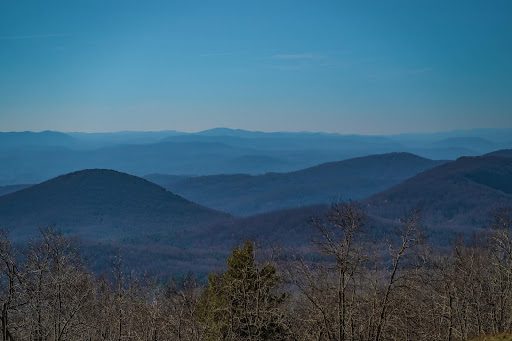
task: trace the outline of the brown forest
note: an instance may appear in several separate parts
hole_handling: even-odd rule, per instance
[[[466,340],[485,335],[496,335],[512,332],[512,220],[508,210],[497,211],[489,227],[477,235],[461,237],[449,250],[429,246],[422,236],[419,213],[413,212],[402,220],[400,228],[386,239],[376,241],[367,237],[364,211],[355,202],[333,205],[326,217],[313,222],[311,252],[306,256],[291,256],[289,252],[262,250],[249,241],[234,249],[223,272],[212,273],[204,284],[191,275],[179,280],[164,281],[126,271],[120,258],[113,259],[111,272],[98,276],[88,270],[72,240],[50,229],[42,231],[38,240],[25,247],[15,247],[4,232],[0,240],[1,294],[0,299],[2,340],[362,340]]]

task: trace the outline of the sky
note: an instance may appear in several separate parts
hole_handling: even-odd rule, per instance
[[[318,131],[367,134],[390,134],[408,132],[426,132],[477,128],[512,127],[512,0],[477,1],[397,0],[322,1],[278,0],[152,1],[62,0],[12,1],[0,0],[0,131],[39,130],[84,131],[167,130],[196,131],[216,127],[226,127],[267,131]]]

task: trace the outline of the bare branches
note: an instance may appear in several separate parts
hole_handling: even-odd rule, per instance
[[[111,274],[99,278],[87,271],[73,242],[52,230],[42,230],[41,238],[23,252],[17,252],[5,234],[0,234],[0,294],[2,340],[142,340],[146,341],[167,340],[229,340],[376,341],[399,340],[450,341],[467,340],[479,335],[512,333],[512,239],[510,219],[502,212],[494,218],[491,228],[468,242],[462,238],[451,250],[422,248],[423,243],[418,212],[414,212],[401,221],[396,235],[386,235],[387,239],[370,240],[364,229],[379,227],[366,218],[360,206],[352,203],[334,205],[325,218],[314,222],[317,239],[310,253],[291,259],[287,257],[279,266],[263,257],[256,259],[254,246],[250,243],[234,250],[223,273],[210,275],[207,287],[191,275],[165,282],[146,276],[134,276],[124,269],[121,257],[116,257]]]
[[[392,245],[389,246],[392,262],[392,267],[381,304],[381,307],[376,328],[374,341],[380,341],[382,337],[382,333],[387,316],[390,304],[389,303],[390,297],[394,289],[399,278],[399,272],[401,265],[401,263],[408,250],[412,248],[418,244],[420,239],[419,220],[419,212],[413,212],[410,216],[406,217],[402,225],[402,230],[400,236],[400,243],[397,249],[394,249]]]

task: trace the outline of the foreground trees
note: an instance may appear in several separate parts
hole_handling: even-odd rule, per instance
[[[396,231],[377,241],[370,236],[363,210],[356,203],[334,205],[325,219],[315,221],[313,253],[299,257],[284,257],[278,262],[258,259],[253,242],[248,242],[233,250],[224,272],[211,274],[203,286],[191,276],[165,283],[149,278],[125,274],[120,257],[114,260],[111,273],[98,277],[87,271],[74,242],[51,230],[43,230],[39,240],[20,250],[12,246],[6,234],[0,234],[0,322],[2,340],[290,340],[349,340],[372,341],[395,340],[466,340],[481,335],[512,333],[512,222],[510,211],[502,210],[496,214],[490,228],[480,235],[457,242],[451,250],[435,251],[423,242],[418,214],[414,212],[401,221]]]
[[[256,265],[254,254],[254,245],[250,242],[246,242],[242,247],[236,248],[228,259],[226,272],[219,275],[214,274],[210,276],[206,287],[199,302],[198,317],[205,327],[205,339],[212,340],[284,340],[288,336],[287,327],[284,321],[284,315],[282,307],[286,296],[277,292],[277,287],[280,281],[274,266],[268,263],[261,266]]]
[[[403,297],[414,296],[413,288],[409,288],[415,266],[412,256],[419,241],[418,214],[413,214],[404,220],[398,234],[380,246],[386,246],[388,250],[377,249],[365,238],[364,223],[364,213],[355,203],[333,206],[325,222],[314,222],[321,238],[316,242],[320,252],[327,257],[325,265],[309,262],[299,259],[289,272],[292,281],[297,289],[296,301],[300,309],[296,311],[294,324],[302,328],[297,335],[298,340],[368,340],[409,339],[407,314],[401,315],[407,307]]]

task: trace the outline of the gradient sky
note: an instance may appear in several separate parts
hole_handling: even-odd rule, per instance
[[[221,126],[265,131],[286,130],[328,131],[346,133],[387,133],[433,131],[482,127],[512,127],[512,0],[450,1],[445,0],[361,1],[236,0],[232,1],[142,1],[70,0],[0,1],[0,131],[20,130],[105,131],[170,129],[193,131]]]

